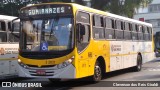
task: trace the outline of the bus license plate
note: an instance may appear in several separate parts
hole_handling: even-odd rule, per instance
[[[37,75],[46,75],[46,71],[44,70],[36,70]]]

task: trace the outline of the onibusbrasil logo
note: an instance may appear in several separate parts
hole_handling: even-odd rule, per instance
[[[2,82],[2,87],[42,87],[42,84],[40,83],[24,83],[26,82],[22,83],[10,82]]]

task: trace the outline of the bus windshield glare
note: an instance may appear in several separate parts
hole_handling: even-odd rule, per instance
[[[22,20],[21,25],[22,23],[22,28],[21,32],[22,32],[20,43],[21,43],[20,49],[23,51],[28,51],[33,52],[38,51],[42,52],[47,51],[58,51],[69,50],[73,48],[74,41],[73,37],[74,35],[73,29],[72,18],[68,17],[52,17],[54,18],[46,19],[37,19],[33,20],[33,19]]]

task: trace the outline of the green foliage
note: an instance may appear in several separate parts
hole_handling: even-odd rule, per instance
[[[122,2],[119,1],[121,0],[100,0],[102,1],[98,0],[92,0],[91,3],[93,8],[100,9],[98,10],[108,11],[112,13],[121,15],[126,16],[132,18],[134,14],[136,8],[139,8],[141,6],[145,7],[153,0],[123,0],[126,1],[122,3]]]
[[[105,6],[109,3],[110,0],[91,0],[91,7],[96,8],[94,9],[104,10]]]

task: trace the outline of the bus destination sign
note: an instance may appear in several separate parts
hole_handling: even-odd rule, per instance
[[[39,9],[34,9],[28,10],[28,15],[34,15],[47,14],[60,13],[64,13],[65,11],[64,7],[59,7],[55,8],[51,8]]]
[[[39,15],[37,16],[46,15],[51,15],[56,14],[54,15],[59,14],[72,14],[72,10],[71,6],[67,5],[40,5],[38,6],[33,6],[22,9],[21,12],[20,16],[24,17],[25,16],[36,16]]]

